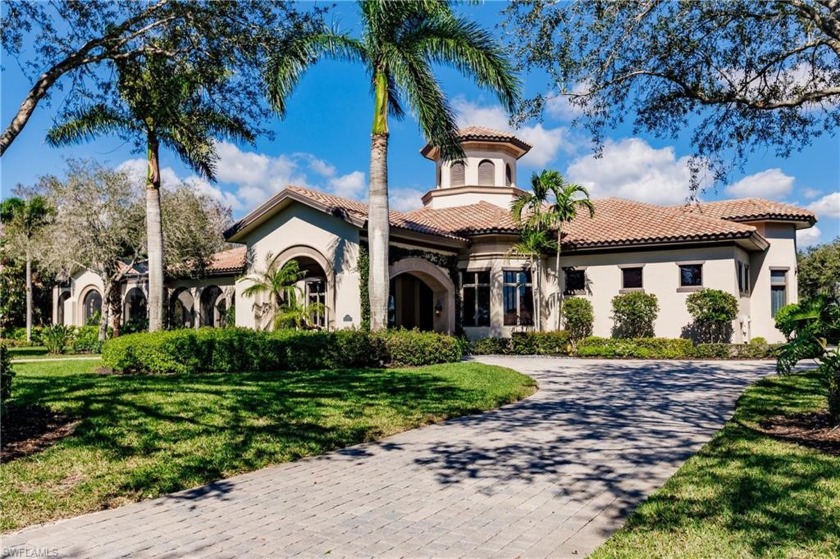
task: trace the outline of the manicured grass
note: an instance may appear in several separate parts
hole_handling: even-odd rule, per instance
[[[8,353],[12,359],[21,358],[30,358],[47,355],[47,348],[42,346],[31,346],[27,347],[21,346],[23,347],[12,347],[8,348]]]
[[[824,390],[814,372],[797,376],[768,378],[748,389],[739,401],[734,418],[660,490],[642,504],[628,520],[627,524],[590,557],[597,559],[614,558],[745,558],[752,557],[795,558],[840,557],[840,458],[768,437],[752,429],[765,417],[822,409],[825,405]]]
[[[42,405],[81,420],[74,433],[43,452],[2,465],[0,530],[8,531],[32,524],[144,499],[281,462],[317,454],[356,443],[378,439],[411,428],[452,417],[495,408],[534,393],[534,380],[508,369],[476,363],[455,363],[415,369],[326,371],[155,376],[104,376],[94,373],[98,360],[16,364],[15,402]]]

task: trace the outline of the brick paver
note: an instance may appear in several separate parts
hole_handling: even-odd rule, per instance
[[[27,529],[3,537],[2,550],[7,556],[96,557],[262,557],[266,556],[393,557],[584,557],[619,527],[629,510],[657,488],[726,421],[746,384],[772,371],[772,364],[740,362],[688,363],[487,357],[481,361],[508,366],[536,377],[541,390],[525,401],[491,412],[403,433],[373,444],[359,445],[314,458],[268,468],[152,500]]]

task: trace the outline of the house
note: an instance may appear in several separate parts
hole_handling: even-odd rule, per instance
[[[666,207],[615,198],[594,200],[595,217],[583,213],[564,228],[560,278],[555,277],[555,256],[549,255],[543,262],[541,282],[535,282],[526,259],[509,253],[520,234],[510,214],[510,203],[529,186],[517,177],[517,162],[532,147],[512,134],[477,126],[460,130],[466,159],[456,162],[441,161],[438,149],[428,144],[420,153],[435,164],[435,186],[422,197],[423,208],[408,212],[391,211],[389,323],[394,326],[464,333],[469,337],[508,336],[516,331],[553,328],[558,280],[565,297],[585,297],[592,302],[595,314],[594,335],[611,335],[611,300],[615,295],[639,290],[657,295],[661,309],[654,328],[658,337],[681,337],[691,320],[686,308],[687,295],[705,287],[729,292],[739,299],[739,315],[733,325],[735,343],[761,336],[772,342],[784,339],[774,326],[773,314],[782,306],[797,300],[796,267],[796,230],[814,226],[814,213],[791,205],[756,198]],[[172,323],[190,326],[217,325],[225,310],[234,307],[236,325],[266,329],[272,318],[260,312],[264,300],[242,296],[249,283],[242,275],[264,268],[268,258],[282,263],[295,258],[306,273],[300,287],[308,301],[323,303],[326,310],[314,319],[324,329],[360,327],[364,320],[367,207],[365,203],[290,185],[236,223],[226,233],[227,240],[244,246],[217,255],[205,279],[172,281],[167,285]],[[78,323],[96,304],[85,299],[85,289],[96,290],[96,281],[81,274],[68,288],[57,288],[57,308]],[[534,298],[542,301],[541,325],[534,324]],[[136,289],[142,289],[142,273],[138,273]]]

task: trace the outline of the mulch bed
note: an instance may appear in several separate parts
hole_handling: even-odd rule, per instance
[[[840,456],[840,426],[832,421],[827,411],[819,411],[781,416],[774,416],[759,423],[760,431],[776,438],[792,442],[830,454]]]
[[[39,452],[51,446],[74,431],[79,422],[63,414],[57,413],[41,406],[17,406],[10,403],[7,417],[11,419],[3,420],[2,429],[2,437],[0,437],[0,460],[4,463]]]

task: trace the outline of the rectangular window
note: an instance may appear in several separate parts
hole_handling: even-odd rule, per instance
[[[463,308],[463,326],[490,326],[490,275],[489,271],[469,272],[462,269],[461,273]]]
[[[643,267],[634,267],[632,268],[622,268],[623,282],[623,289],[639,289],[643,288]]]
[[[739,292],[742,294],[750,294],[750,286],[749,265],[746,264],[740,261],[736,261],[736,270]]]
[[[779,309],[780,309],[787,304],[787,270],[771,270],[771,314],[774,318]]]
[[[503,278],[503,297],[504,325],[533,326],[533,293],[530,271],[505,271]]]
[[[571,293],[584,291],[586,286],[585,270],[576,270],[568,267],[565,271],[565,293]]]
[[[680,265],[680,287],[697,287],[702,286],[702,264],[687,264],[685,265]]]
[[[324,279],[314,279],[306,281],[305,285],[306,289],[307,305],[317,305],[321,307],[314,309],[310,316],[310,324],[313,326],[326,327],[326,314],[325,310],[326,304],[326,287]]]

